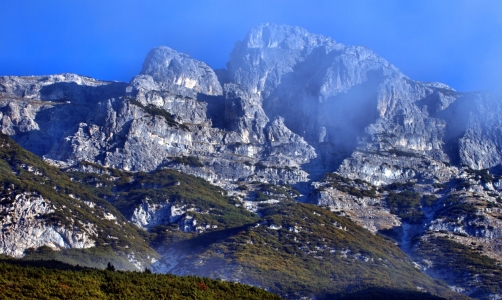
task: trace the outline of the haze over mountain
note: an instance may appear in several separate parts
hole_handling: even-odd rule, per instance
[[[366,47],[344,45],[328,37],[307,32],[304,28],[265,23],[254,28],[233,48],[226,69],[214,70],[203,62],[165,46],[156,47],[147,54],[140,73],[128,83],[104,81],[74,74],[20,77],[0,76],[0,129],[23,147],[64,171],[97,199],[106,200],[118,210],[105,220],[125,219],[136,226],[159,255],[159,260],[149,247],[126,250],[121,257],[141,267],[150,263],[156,271],[217,277],[259,285],[288,298],[341,296],[355,281],[361,281],[359,289],[381,287],[395,290],[422,291],[446,297],[461,297],[428,276],[446,281],[451,290],[479,298],[501,298],[502,193],[502,109],[500,99],[486,92],[458,92],[443,83],[416,81]],[[2,234],[2,252],[19,257],[35,251],[27,249],[47,246],[55,250],[99,246],[114,237],[96,235],[87,230],[89,242],[84,245],[45,240],[21,245]],[[23,238],[35,239],[36,232],[7,216],[12,209],[23,215],[26,208],[15,201],[37,203],[41,201],[24,188],[19,194],[11,186],[5,196],[3,226]],[[40,162],[12,161],[10,154],[3,159],[19,177],[23,168],[39,176]],[[50,210],[40,208],[23,219],[42,220],[57,210],[57,204]],[[74,183],[67,183],[65,201],[78,202],[87,197],[70,191]],[[58,232],[69,226],[66,221],[46,229]],[[292,286],[285,283],[294,273],[302,279]],[[388,235],[400,246],[400,250],[379,234]],[[399,278],[385,270],[391,266],[399,272]],[[341,274],[338,269],[346,263],[349,273]],[[15,179],[5,178],[5,186]]]
[[[14,2],[6,1],[0,3],[0,26],[8,28],[0,42],[0,75],[43,75],[70,72],[106,80],[130,81],[141,69],[142,60],[150,49],[160,45],[165,45],[206,63],[214,69],[224,68],[234,44],[252,27],[267,22],[293,24],[335,39],[348,45],[364,45],[390,61],[409,77],[422,81],[441,81],[462,92],[486,90],[501,94],[499,71],[502,61],[502,39],[498,33],[502,30],[502,4],[495,0],[471,1],[467,0],[415,1],[406,4],[398,0],[389,0],[382,3],[369,0],[346,1],[336,0],[311,2],[303,0],[257,0],[245,3],[226,0],[195,2],[168,2],[157,0],[147,1],[129,0],[125,3],[93,0],[82,2],[67,2],[56,0],[37,2],[23,0]]]

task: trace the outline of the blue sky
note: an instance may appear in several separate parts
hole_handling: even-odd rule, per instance
[[[412,79],[443,82],[460,91],[488,90],[502,95],[502,0],[475,0],[413,0],[282,1],[278,0],[230,1],[196,1],[184,0],[168,1],[146,0],[142,1],[72,0],[17,1],[0,0],[0,75],[38,75],[71,72],[107,80],[128,81],[140,71],[142,62],[148,51],[155,46],[165,45],[205,62],[214,68],[224,68],[235,41],[242,40],[249,29],[260,23],[268,22],[300,26],[312,32],[329,36],[342,44],[367,46],[399,68]]]

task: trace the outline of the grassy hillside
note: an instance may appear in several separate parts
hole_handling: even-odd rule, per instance
[[[230,228],[257,221],[258,217],[256,214],[249,212],[241,206],[235,206],[240,202],[226,195],[226,191],[209,183],[205,180],[194,176],[185,174],[175,170],[165,169],[156,170],[148,173],[143,172],[133,173],[103,167],[81,161],[79,169],[67,170],[67,174],[75,181],[80,182],[95,195],[109,200],[124,216],[129,217],[135,208],[145,201],[155,204],[168,202],[173,205],[189,210],[189,214],[195,217],[199,224],[212,224],[218,230]],[[92,167],[94,173],[81,172]]]
[[[465,287],[470,290],[470,295],[476,298],[489,293],[493,294],[502,293],[501,279],[502,273],[502,266],[498,261],[471,249],[446,237],[436,236],[431,236],[417,241],[414,251],[414,255],[423,260],[423,265],[429,265],[428,273],[432,274],[447,281],[451,284]]]
[[[393,299],[419,299],[439,297],[458,298],[463,297],[453,292],[443,283],[434,280],[417,270],[407,256],[389,240],[375,235],[346,219],[317,206],[295,203],[285,198],[282,204],[265,207],[260,211],[261,218],[236,206],[237,201],[224,195],[225,191],[199,178],[167,169],[144,173],[129,173],[82,162],[79,169],[95,169],[93,174],[68,169],[68,174],[76,181],[82,182],[97,195],[106,198],[127,216],[145,199],[154,203],[169,202],[194,207],[192,214],[202,223],[218,224],[219,228],[201,233],[184,233],[176,226],[159,226],[149,232],[153,247],[164,254],[163,262],[168,265],[175,263],[170,272],[218,278],[252,284],[290,298],[315,295],[321,299],[363,299],[383,297]]]
[[[167,253],[180,253],[184,255],[172,271],[181,270],[185,273],[250,283],[287,297],[311,296],[315,295],[320,299],[330,299],[334,297],[362,297],[365,289],[374,293],[402,295],[421,298],[433,295],[452,298],[463,297],[450,291],[446,285],[427,276],[416,269],[410,260],[399,248],[380,236],[376,236],[348,220],[316,206],[291,202],[269,207],[262,211],[263,216],[259,222],[217,232],[200,235],[187,240],[167,243],[162,249]]]
[[[0,260],[0,299],[233,299],[281,299],[279,297],[256,287],[218,280],[213,280],[193,276],[181,277],[170,275],[152,274],[148,272],[130,272],[101,270],[71,266],[55,261],[41,261],[31,262],[11,260]]]
[[[134,255],[137,260],[148,264],[150,259],[157,256],[154,250],[150,248],[141,231],[128,223],[126,218],[108,202],[98,197],[80,184],[71,180],[64,172],[43,162],[39,157],[23,149],[6,135],[0,135],[0,189],[1,207],[5,211],[14,204],[17,194],[40,195],[50,203],[54,209],[52,213],[36,217],[46,224],[61,227],[81,230],[87,232],[96,242],[96,249],[68,249],[61,251],[51,251],[47,249],[30,249],[26,252],[28,258],[58,259],[71,263],[77,263],[97,267],[104,267],[108,261],[114,261],[118,267],[126,269],[134,269],[133,265],[127,260],[127,255]],[[95,228],[94,233],[88,231],[83,224],[94,224]],[[0,220],[4,219],[6,215],[0,215]],[[104,215],[114,216],[108,219]]]

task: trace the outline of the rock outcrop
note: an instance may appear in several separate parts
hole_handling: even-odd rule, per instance
[[[149,203],[148,200],[144,200],[141,204],[135,208],[130,218],[131,223],[132,223],[143,229],[148,230],[160,225],[178,224],[181,231],[186,232],[203,232],[207,226],[210,228],[218,228],[215,225],[198,226],[196,218],[195,220],[192,216],[186,214],[187,211],[194,211],[194,208],[188,208],[186,206],[177,206],[169,203],[169,202],[158,204]]]
[[[4,197],[0,200],[2,204],[0,213],[2,216],[0,223],[2,228],[0,235],[0,253],[15,257],[23,257],[25,250],[32,248],[36,249],[42,246],[47,246],[57,250],[71,248],[89,248],[95,246],[95,241],[93,237],[97,235],[95,224],[90,223],[83,226],[66,226],[59,224],[51,224],[47,220],[55,211],[51,202],[46,200],[40,195],[32,195],[29,193],[25,193]]]
[[[99,252],[100,259],[109,259],[116,262],[118,267],[124,269],[143,269],[155,260],[156,254],[140,236],[135,228],[108,202],[99,198],[75,182],[60,170],[47,164],[35,155],[23,149],[7,136],[0,133],[0,253],[19,258],[29,254],[40,255],[42,251],[44,259],[57,258],[64,259],[65,255],[72,263],[87,263],[93,260],[95,251]],[[93,266],[104,267],[99,260]],[[99,249],[85,250],[90,248],[101,248]]]
[[[181,93],[185,90],[215,96],[222,94],[222,88],[214,71],[209,66],[202,62],[190,58],[188,55],[180,53],[168,47],[162,46],[153,49],[149,52],[143,64],[141,75],[143,80],[148,80],[149,75],[157,85],[158,90],[166,90],[175,93]]]

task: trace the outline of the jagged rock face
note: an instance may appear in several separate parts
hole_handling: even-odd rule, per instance
[[[237,85],[227,84],[223,96],[218,82],[214,85],[215,76],[212,72],[208,79],[195,86],[184,86],[181,90],[176,82],[156,81],[151,75],[141,75],[135,78],[127,88],[118,83],[94,83],[90,86],[74,83],[63,86],[48,82],[46,89],[51,91],[51,100],[44,100],[42,91],[30,99],[18,99],[7,94],[4,98],[3,131],[14,135],[23,146],[53,162],[63,166],[79,161],[88,161],[127,170],[148,171],[167,165],[215,182],[224,182],[228,180],[246,180],[256,175],[267,181],[294,183],[308,180],[308,174],[301,170],[277,171],[285,166],[298,166],[317,156],[315,150],[302,139],[287,128],[281,118],[269,120],[262,108],[260,96],[243,91]],[[156,48],[145,62],[145,72],[151,72],[159,80],[165,80],[152,69],[159,56],[172,55],[183,62],[176,71],[189,75],[194,70],[208,71],[204,64],[165,48]],[[173,158],[181,156],[196,157],[206,165],[197,167],[172,164]],[[263,169],[252,166],[259,161],[265,161],[270,168]],[[96,87],[111,86],[108,93],[95,91]],[[67,75],[66,81],[75,81],[75,75]],[[213,87],[205,89],[199,88],[206,83]],[[15,78],[24,85],[29,85],[21,78]],[[73,101],[72,95],[80,96]],[[31,79],[41,81],[45,78]],[[54,96],[61,94],[62,99]]]
[[[367,197],[360,198],[352,195],[348,195],[335,189],[327,189],[317,193],[315,201],[318,205],[326,207],[332,211],[349,218],[357,223],[361,226],[373,232],[376,232],[401,226],[403,222],[395,215],[391,214],[388,210],[382,209],[382,207],[380,199],[374,199]]]
[[[398,81],[405,77],[393,66],[365,47],[347,47],[323,36],[312,34],[301,28],[266,24],[257,27],[249,33],[244,41],[238,43],[232,53],[228,67],[229,78],[251,92],[260,94],[263,99],[263,106],[268,116],[273,117],[280,116],[284,118],[286,126],[315,147],[322,155],[320,164],[324,170],[334,167],[334,163],[348,154],[340,152],[353,150],[357,142],[357,137],[363,134],[366,126],[375,121],[378,116],[377,106],[378,102],[377,96],[378,86],[384,78],[394,76]]]
[[[390,184],[394,182],[398,182],[417,181],[421,183],[433,183],[435,179],[441,182],[446,182],[457,176],[459,172],[457,168],[443,162],[409,152],[392,152],[380,151],[376,152],[362,151],[354,151],[351,156],[343,161],[338,170],[342,174],[351,179],[362,179],[378,186]]]
[[[86,224],[86,228],[71,227],[55,224],[50,224],[46,219],[49,215],[55,211],[52,204],[39,195],[32,195],[29,193],[25,193],[5,197],[0,200],[2,202],[0,223],[2,227],[0,235],[0,253],[15,257],[22,257],[26,249],[32,248],[36,249],[42,246],[48,246],[56,250],[68,248],[90,248],[95,246],[95,242],[91,236],[96,234],[93,224]]]
[[[181,231],[186,232],[193,232],[195,231],[201,233],[206,229],[206,226],[197,226],[197,222],[195,218],[186,214],[186,212],[191,211],[184,206],[179,207],[171,204],[169,202],[158,204],[149,203],[146,198],[141,204],[135,208],[130,218],[131,222],[141,228],[146,230],[151,229],[159,225],[178,224]],[[216,228],[209,225],[209,228]]]
[[[58,146],[62,140],[73,133],[78,123],[84,121],[86,117],[100,112],[95,110],[98,102],[125,94],[126,84],[117,82],[106,82],[73,74],[58,74],[60,75],[22,77],[8,76],[0,77],[0,114],[2,127],[1,132],[12,136],[25,148],[41,156],[47,154],[53,146]]]
[[[148,75],[164,90],[177,90],[177,88],[182,88],[209,95],[222,95],[222,88],[214,71],[205,63],[192,59],[188,55],[183,54],[164,46],[153,49],[149,52],[143,64],[141,75]]]
[[[218,182],[261,176],[267,181],[293,183],[319,177],[323,172],[337,170],[349,177],[353,174],[378,185],[414,177],[415,171],[408,172],[401,166],[395,171],[406,175],[381,180],[377,174],[363,175],[360,170],[383,169],[383,162],[361,161],[361,156],[352,155],[355,149],[376,152],[394,150],[409,151],[437,160],[479,169],[496,166],[501,163],[498,114],[502,110],[495,100],[483,94],[461,94],[440,83],[422,83],[410,80],[395,67],[366,48],[342,45],[327,37],[309,33],[304,29],[282,25],[263,24],[253,29],[232,51],[227,70],[218,71],[223,87],[215,72],[205,64],[166,47],[155,48],[147,55],[141,72],[130,84],[100,81],[72,74],[66,74],[41,77],[2,77],[0,81],[2,131],[14,136],[26,148],[49,159],[68,163],[85,160],[128,170],[151,170],[164,165],[172,165],[172,157],[196,156],[205,164],[204,168],[174,165],[178,169]],[[252,165],[261,160],[269,167],[300,166],[297,173],[274,174],[269,170],[262,176],[253,167],[240,165],[246,161]],[[162,111],[169,113],[172,119],[166,119]]]
[[[252,163],[259,160],[269,161],[271,165],[300,165],[315,156],[314,149],[286,128],[280,119],[270,123],[261,110],[261,119],[249,119],[239,114],[246,114],[248,109],[259,115],[261,108],[252,107],[248,99],[231,99],[224,103],[227,125],[235,131],[228,131],[223,128],[211,127],[212,120],[204,117],[209,104],[189,98],[178,97],[169,93],[148,92],[141,100],[145,100],[145,105],[152,105],[144,99],[159,99],[160,108],[176,113],[173,117],[187,127],[172,126],[164,117],[149,114],[141,107],[128,100],[114,98],[98,104],[100,114],[95,114],[80,122],[74,134],[65,138],[58,147],[53,147],[46,157],[62,161],[91,161],[126,170],[141,171],[150,171],[162,165],[171,165],[172,158],[182,156],[195,156],[205,163],[205,167],[173,166],[188,172],[215,182],[228,179],[246,178],[256,173]],[[277,181],[283,179],[275,174],[266,177]],[[241,108],[236,114],[234,104]],[[300,175],[305,182],[308,175]],[[244,165],[245,160],[250,162],[251,166]],[[299,176],[294,174],[291,178]]]
[[[360,144],[360,151],[355,151],[341,163],[337,171],[349,178],[359,178],[378,185],[414,180],[425,181],[437,177],[443,182],[455,177],[457,172],[448,165],[458,166],[465,165],[478,170],[496,167],[500,164],[500,137],[497,133],[500,129],[500,122],[494,115],[500,112],[500,105],[492,96],[480,94],[462,94],[440,88],[428,96],[410,104],[408,108],[403,107],[399,110],[408,114],[396,115],[391,119],[379,118],[377,122],[366,127],[366,132],[372,136]]]
[[[500,107],[487,95],[458,93],[446,85],[438,83],[423,83],[410,80],[395,67],[366,48],[341,45],[329,38],[309,33],[304,29],[282,25],[264,24],[253,29],[244,40],[236,44],[228,64],[228,80],[238,83],[245,89],[262,97],[264,110],[269,117],[282,116],[286,126],[302,137],[317,150],[319,157],[311,169],[333,170],[357,148],[375,151],[398,149],[416,152],[439,160],[456,164],[465,164],[477,169],[492,167],[499,164],[497,129],[501,125],[483,117],[488,106],[493,116],[501,112]],[[470,102],[478,102],[477,109]],[[467,118],[460,121],[459,115]]]
[[[303,90],[310,86],[311,97],[321,97],[314,100],[321,102],[337,94],[347,91],[353,87],[368,80],[371,72],[375,70],[382,70],[384,75],[396,74],[404,77],[396,68],[365,47],[347,47],[323,35],[312,34],[301,28],[283,25],[263,24],[250,31],[244,40],[237,43],[230,56],[230,60],[227,65],[230,80],[239,84],[245,89],[255,93],[262,94],[264,99],[269,97],[274,90],[284,88],[294,82],[300,84],[299,89]]]
[[[474,111],[469,114],[468,118],[468,122],[464,136],[459,140],[459,147],[460,161],[470,166],[475,169],[486,169],[498,165],[502,162],[502,157],[500,149],[502,148],[502,136],[500,132],[502,121],[500,114],[501,108],[499,99],[489,96],[484,96],[477,95],[468,103],[474,107]]]
[[[21,132],[26,132],[35,130],[39,130],[38,124],[34,121],[36,110],[34,107],[28,105],[24,105],[21,103],[11,102],[6,105],[4,112],[0,112],[1,121],[2,127],[2,133],[11,135],[15,135],[16,131]]]

